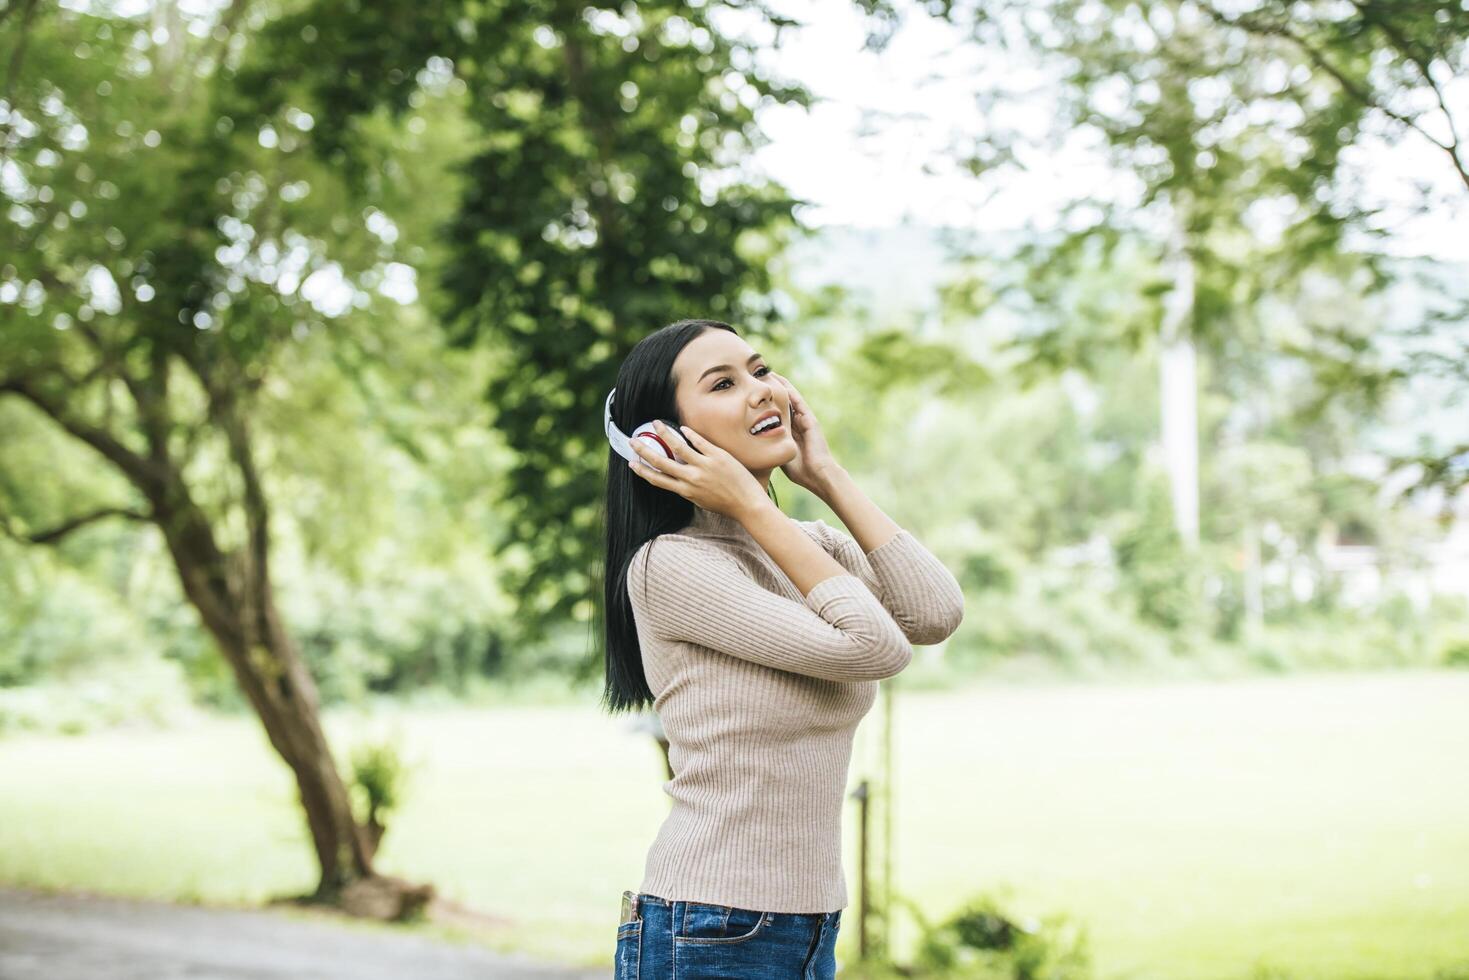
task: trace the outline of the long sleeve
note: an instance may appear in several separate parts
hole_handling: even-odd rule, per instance
[[[906,530],[902,530],[889,541],[867,554],[849,534],[818,520],[800,523],[812,531],[830,554],[873,592],[910,642],[917,645],[935,644],[949,637],[961,623],[964,612],[964,595],[956,579],[946,566]]]
[[[837,575],[821,581],[799,603],[762,587],[730,556],[710,545],[687,536],[662,535],[640,548],[630,562],[627,575],[628,594],[637,620],[649,634],[664,640],[688,642],[773,668],[840,682],[868,681],[889,677],[903,670],[913,658],[910,644],[872,590],[854,575]]]

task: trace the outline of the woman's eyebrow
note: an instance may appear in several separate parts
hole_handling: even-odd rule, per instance
[[[702,381],[708,374],[718,371],[725,370],[733,370],[733,365],[721,364],[709,368],[699,376],[698,381]],[[748,365],[763,356],[758,352],[749,357],[746,362]]]

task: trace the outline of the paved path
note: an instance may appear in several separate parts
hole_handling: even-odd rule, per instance
[[[610,971],[547,967],[530,960],[411,934],[394,934],[295,918],[265,910],[217,909],[141,900],[45,893],[0,885],[0,980],[491,980],[603,980]]]

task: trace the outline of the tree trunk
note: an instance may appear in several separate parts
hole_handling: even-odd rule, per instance
[[[45,374],[65,374],[59,368],[0,378],[0,395],[17,393],[117,468],[149,503],[148,513],[110,506],[64,523],[53,531],[31,536],[32,542],[47,542],[108,514],[155,522],[164,537],[185,595],[231,667],[242,690],[259,717],[270,742],[293,772],[320,869],[320,879],[310,901],[333,903],[354,914],[389,919],[414,918],[435,895],[431,885],[420,886],[374,872],[371,859],[380,830],[370,840],[354,819],[348,794],[320,724],[317,689],[277,611],[270,572],[269,506],[255,464],[247,413],[239,399],[240,379],[222,368],[213,371],[197,350],[178,350],[208,393],[209,421],[227,441],[228,458],[241,482],[246,540],[229,552],[221,548],[208,516],[191,494],[183,462],[173,456],[171,434],[179,427],[169,411],[169,353],[155,345],[143,375],[117,371],[135,401],[147,454],[73,412],[67,400],[81,385],[72,381],[65,395],[42,386]],[[108,346],[82,325],[78,328],[106,358]]]
[[[1164,317],[1159,336],[1159,368],[1162,441],[1166,470],[1169,478],[1175,527],[1187,548],[1196,547],[1199,536],[1198,446],[1196,354],[1191,335],[1191,316],[1195,295],[1193,265],[1186,248],[1187,241],[1183,205],[1181,201],[1173,207],[1170,249],[1175,279],[1174,288],[1166,295]]]
[[[338,904],[359,915],[393,919],[413,918],[433,897],[432,885],[417,886],[376,873],[372,866],[373,849],[352,814],[349,796],[320,724],[318,691],[279,615],[270,574],[268,506],[254,464],[249,429],[235,404],[215,404],[215,421],[224,428],[231,456],[242,479],[248,541],[232,552],[221,551],[205,513],[192,501],[181,474],[175,470],[150,501],[176,566],[185,595],[196,608],[261,721],[270,742],[293,772],[320,869],[320,879],[311,901]]]

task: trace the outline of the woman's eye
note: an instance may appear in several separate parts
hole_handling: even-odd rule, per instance
[[[729,378],[723,378],[710,389],[714,391],[722,390],[721,386],[728,382]],[[772,370],[768,366],[762,365],[756,372],[756,376],[761,377],[765,376],[760,372],[768,373]]]

